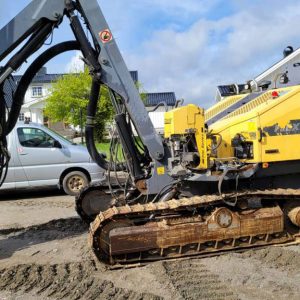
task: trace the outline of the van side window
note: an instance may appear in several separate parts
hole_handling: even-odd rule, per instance
[[[23,147],[40,148],[50,148],[54,146],[55,139],[42,130],[35,128],[23,127],[25,128],[17,128],[18,138],[20,143]]]

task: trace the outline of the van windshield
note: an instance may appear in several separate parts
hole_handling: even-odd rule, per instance
[[[77,144],[68,139],[57,132],[49,128],[46,129],[48,130],[56,137],[63,140],[67,143],[73,145],[77,145]]]

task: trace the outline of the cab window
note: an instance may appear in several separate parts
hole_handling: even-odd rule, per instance
[[[18,138],[20,143],[23,147],[40,148],[50,148],[54,147],[55,139],[42,130],[35,128],[23,127],[25,128],[18,128],[17,130]]]

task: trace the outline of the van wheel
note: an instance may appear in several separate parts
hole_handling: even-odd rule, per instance
[[[62,184],[64,192],[69,195],[74,196],[78,195],[81,189],[88,185],[88,181],[89,182],[87,177],[83,172],[79,171],[73,171],[67,174],[66,174],[63,180]]]

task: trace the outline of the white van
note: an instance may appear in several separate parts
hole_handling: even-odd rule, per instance
[[[64,190],[67,194],[74,195],[78,194],[81,188],[90,183],[97,183],[105,180],[105,171],[93,162],[86,147],[75,144],[49,129],[39,124],[33,123],[26,124],[22,123],[18,123],[8,137],[8,148],[11,155],[11,159],[9,163],[8,173],[1,190],[8,189],[54,186],[56,185]]]

